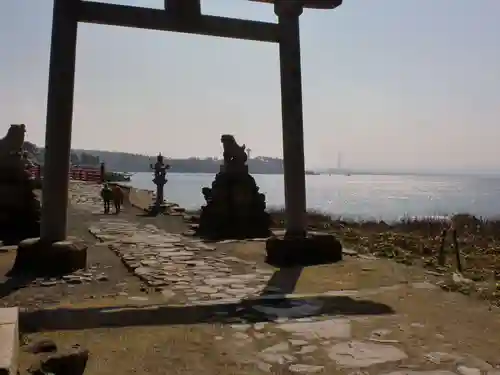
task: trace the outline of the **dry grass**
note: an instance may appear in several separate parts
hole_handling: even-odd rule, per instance
[[[393,259],[401,263],[420,265],[441,272],[448,272],[456,269],[454,250],[450,236],[446,238],[445,249],[447,256],[447,262],[445,267],[440,267],[437,262],[437,257],[440,247],[442,231],[451,227],[456,228],[459,248],[464,268],[464,276],[477,282],[478,291],[484,297],[500,304],[500,220],[491,220],[479,218],[466,214],[455,215],[448,220],[425,219],[404,219],[400,221],[390,223],[382,221],[354,221],[335,218],[320,212],[308,212],[308,229],[326,231],[336,234],[344,245],[360,252]],[[284,223],[284,211],[271,211],[275,227],[282,227]]]

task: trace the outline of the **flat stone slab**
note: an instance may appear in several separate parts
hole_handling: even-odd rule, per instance
[[[329,350],[328,356],[340,366],[350,368],[357,368],[368,367],[377,364],[388,362],[396,362],[407,358],[407,354],[400,349],[394,346],[360,341],[351,341],[337,344],[331,347]]]
[[[285,323],[278,325],[279,329],[289,332],[294,335],[302,337],[309,340],[314,339],[328,339],[337,338],[347,339],[351,337],[351,323],[349,319],[339,318],[322,321],[308,322]]]
[[[18,318],[19,320],[19,311],[17,307],[13,307],[11,308],[0,308],[0,375],[13,375],[17,374],[18,368],[19,333]]]

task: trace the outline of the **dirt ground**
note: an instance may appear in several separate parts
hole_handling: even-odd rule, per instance
[[[323,297],[325,302],[323,313],[333,319],[346,317],[352,321],[352,337],[361,339],[377,331],[389,331],[380,341],[398,344],[408,355],[408,359],[396,365],[379,364],[363,373],[375,374],[408,369],[429,370],[442,369],[455,370],[456,363],[434,363],[429,353],[464,353],[478,366],[492,371],[500,366],[500,337],[497,333],[500,329],[500,313],[482,302],[456,293],[447,293],[431,285],[435,279],[420,270],[383,260],[361,260],[347,257],[344,262],[333,265],[310,267],[301,273],[294,292],[306,296],[328,291],[332,297]],[[235,323],[232,319],[222,319],[214,323],[197,323],[197,318],[186,318],[193,311],[181,306],[174,306],[140,317],[146,311],[153,310],[159,306],[138,302],[132,304],[123,296],[55,306],[51,317],[61,321],[83,320],[85,329],[54,330],[48,329],[25,335],[27,342],[50,338],[63,348],[78,344],[90,350],[91,355],[86,374],[134,374],[139,373],[158,374],[196,374],[202,372],[211,375],[246,375],[267,373],[246,360],[250,356],[254,356],[267,346],[289,340],[288,336],[271,325],[266,329],[276,335],[267,341],[256,341],[242,348],[238,348],[239,340],[234,340],[231,326]],[[314,363],[325,365],[325,373],[344,374],[347,369],[335,366],[329,359],[315,356]],[[114,308],[129,310],[129,314],[118,320],[115,326],[102,326],[110,320],[104,314],[111,314]],[[369,310],[374,303],[390,307],[393,313],[377,315],[364,311],[363,302]],[[358,291],[359,295],[351,297],[361,306],[352,305],[348,291]],[[272,374],[291,374],[286,368],[277,367]],[[23,353],[23,362],[26,366],[34,359],[31,355]]]
[[[78,301],[89,299],[104,298],[126,292],[130,294],[138,294],[147,292],[147,290],[138,279],[130,274],[116,256],[104,246],[98,243],[94,237],[88,232],[88,226],[97,219],[97,215],[70,207],[68,222],[68,235],[83,239],[88,246],[88,266],[93,274],[102,274],[106,275],[106,280],[88,282],[77,284],[60,283],[55,279],[40,279],[36,280],[26,279],[10,279],[6,275],[12,266],[15,258],[15,248],[10,248],[0,253],[0,306],[19,306],[30,309],[59,303],[63,301]],[[133,219],[138,212],[123,213]]]
[[[96,375],[121,374],[205,374],[212,375],[289,374],[293,373],[286,364],[276,364],[268,368],[260,366],[254,360],[262,350],[270,345],[290,341],[290,336],[279,328],[279,322],[256,321],[246,322],[254,330],[257,324],[269,324],[264,331],[246,331],[250,339],[241,337],[247,334],[234,327],[243,319],[236,313],[245,307],[244,303],[227,307],[235,312],[209,320],[203,317],[212,316],[215,308],[177,305],[162,299],[161,293],[146,286],[126,269],[116,255],[104,244],[99,244],[87,230],[91,224],[106,216],[72,207],[69,212],[69,234],[84,239],[88,244],[89,274],[107,276],[102,281],[89,276],[88,281],[80,284],[70,284],[53,280],[11,280],[4,275],[0,280],[0,306],[22,306],[21,323],[22,341],[25,345],[43,339],[52,339],[61,348],[69,348],[76,344],[89,350],[90,357],[85,374]],[[447,293],[438,288],[439,277],[420,268],[360,254],[353,254],[337,264],[295,269],[276,270],[268,285],[293,295],[296,301],[311,298],[323,306],[317,318],[326,320],[348,319],[352,329],[350,340],[364,340],[376,331],[387,331],[381,342],[397,345],[407,354],[407,359],[393,363],[382,363],[360,370],[338,366],[325,355],[311,354],[303,359],[322,368],[319,373],[340,374],[379,374],[393,371],[428,370],[446,370],[457,372],[457,365],[463,363],[469,368],[481,370],[479,374],[497,375],[500,370],[500,314],[497,308],[457,293]],[[187,229],[180,216],[145,217],[140,210],[128,205],[119,218],[157,227],[172,233],[182,233]],[[262,241],[219,243],[216,250],[254,263],[256,267],[264,266],[265,245]],[[5,275],[12,264],[15,255],[13,249],[4,249],[0,254],[0,274]],[[21,374],[25,374],[37,357],[21,350]],[[432,353],[448,353],[460,355],[460,360],[437,361],[428,356]],[[336,344],[327,340],[326,346]]]
[[[146,294],[154,292],[128,271],[116,255],[108,249],[106,244],[101,244],[90,234],[88,229],[91,223],[111,215],[90,212],[70,206],[68,210],[68,236],[76,237],[84,240],[88,247],[88,267],[92,274],[104,274],[106,279],[78,284],[57,283],[51,286],[55,279],[42,280],[20,279],[10,279],[6,275],[11,268],[15,258],[15,247],[0,248],[0,306],[14,306],[19,305],[25,308],[35,308],[63,302],[80,302],[87,299],[91,300],[116,296],[121,294],[136,295]],[[142,210],[135,207],[126,201],[124,210],[120,213],[119,217],[126,220],[137,221],[144,225],[152,224],[165,229],[172,233],[181,233],[188,229],[180,217],[171,216],[147,217]]]

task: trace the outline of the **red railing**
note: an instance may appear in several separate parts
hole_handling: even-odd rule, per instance
[[[70,169],[69,176],[71,180],[85,181],[90,182],[101,183],[103,180],[101,174],[101,168],[85,167],[80,167],[72,166]],[[42,171],[40,165],[33,165],[30,169],[31,175],[32,173],[33,178],[42,178]]]
[[[85,167],[71,167],[69,173],[70,179],[75,180],[93,182],[97,183],[101,183],[102,179],[101,178],[101,172],[99,168]]]

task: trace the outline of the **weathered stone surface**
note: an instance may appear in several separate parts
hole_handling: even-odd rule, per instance
[[[291,345],[296,346],[302,346],[307,345],[309,341],[293,339],[290,339],[289,341]]]
[[[456,367],[459,374],[464,375],[481,375],[481,370],[477,368],[469,367],[462,365]]]
[[[351,323],[349,319],[338,318],[322,321],[310,322],[288,323],[278,325],[279,329],[286,331],[296,336],[299,336],[309,340],[316,339],[325,339],[340,338],[347,339],[351,337]]]
[[[278,266],[304,266],[338,262],[342,259],[342,246],[338,240],[332,235],[325,235],[311,235],[304,238],[270,237],[266,243],[266,250],[267,254],[266,261],[271,264]]]
[[[317,373],[323,371],[324,367],[324,366],[311,365],[301,364],[294,364],[289,366],[289,368],[291,372],[300,373],[304,373],[308,374]]]
[[[306,345],[308,346],[304,346],[296,353],[301,355],[305,354],[309,354],[315,352],[318,348],[318,346],[314,345]]]
[[[83,241],[73,240],[69,240],[52,243],[45,243],[38,238],[23,240],[18,246],[15,262],[12,271],[14,273],[24,273],[40,275],[58,275],[70,273],[86,267],[87,259],[87,246]]]
[[[249,341],[251,341],[251,339],[249,335],[242,332],[235,332],[234,334],[233,332],[233,337],[238,340]]]
[[[461,358],[457,361],[458,365],[465,366],[471,368],[476,368],[484,372],[493,370],[494,368],[491,364],[487,362],[482,359],[477,357],[470,354],[465,354],[461,356]]]
[[[271,364],[278,364],[282,365],[286,363],[290,363],[295,361],[297,359],[293,355],[285,353],[259,353],[258,356],[262,360]]]
[[[282,342],[267,348],[262,351],[262,353],[274,353],[285,352],[289,351],[290,347],[289,343],[287,342]]]
[[[438,365],[444,363],[450,362],[454,362],[462,358],[456,354],[452,354],[443,352],[432,352],[425,355],[424,356],[425,359],[430,362]]]
[[[339,365],[350,368],[361,368],[381,363],[399,361],[407,358],[407,355],[403,351],[396,347],[388,345],[356,341],[350,341],[337,344],[331,347],[329,350],[328,356]]]
[[[151,225],[142,228],[135,224],[116,218],[111,221],[108,218],[92,225],[91,230],[94,235],[101,240],[108,241],[111,235],[115,239],[110,247],[135,274],[152,286],[158,286],[168,285],[168,289],[175,292],[178,297],[183,295],[190,297],[189,301],[198,304],[207,303],[212,300],[224,303],[234,297],[234,301],[239,301],[243,298],[253,297],[259,294],[272,272],[267,270],[255,270],[250,273],[240,273],[232,275],[232,266],[247,267],[247,262],[234,257],[230,257],[214,252],[213,246],[208,246],[198,239],[192,239],[176,234],[166,233]]]
[[[18,321],[19,313],[17,306],[10,308],[0,308],[0,374],[11,375],[16,375],[18,370],[18,360],[19,338],[19,325]]]

